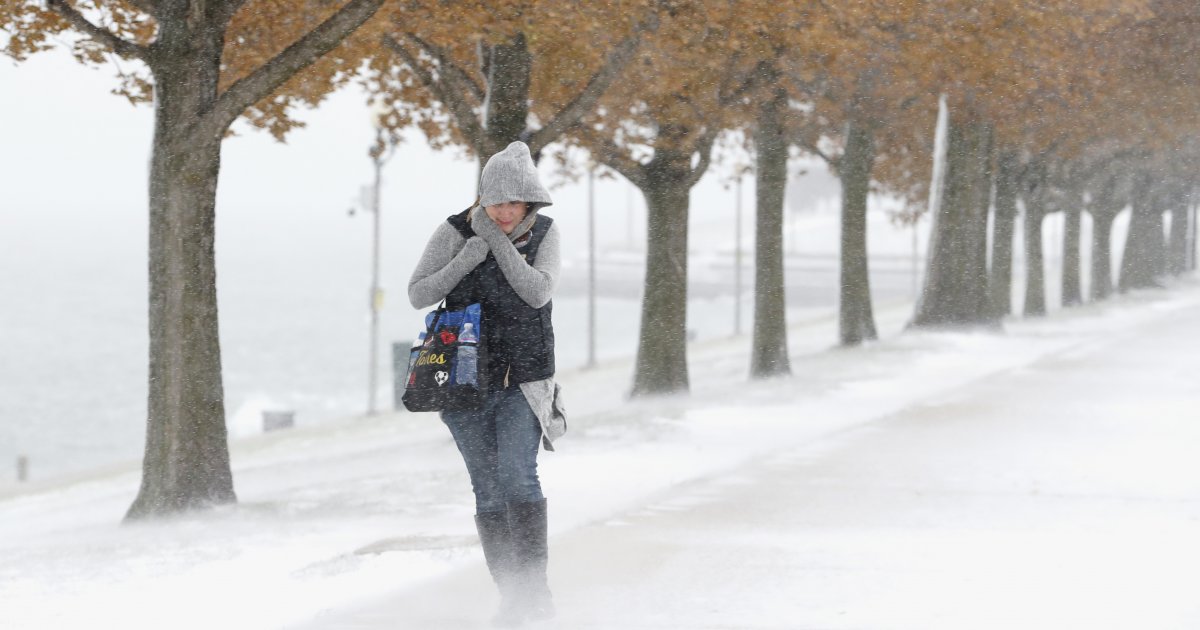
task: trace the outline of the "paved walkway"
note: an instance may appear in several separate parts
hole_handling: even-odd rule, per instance
[[[551,577],[561,615],[541,628],[669,629],[836,628],[1055,629],[1195,629],[1200,621],[1200,441],[1200,307],[1174,313],[1157,326],[1082,347],[973,385],[874,422],[758,461],[731,474],[685,484],[634,511],[572,531],[552,540]],[[484,628],[497,600],[483,566],[474,566],[356,610],[330,611],[315,623],[320,628]]]

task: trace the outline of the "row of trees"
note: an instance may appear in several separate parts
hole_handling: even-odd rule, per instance
[[[1040,261],[1041,219],[1052,211],[1066,214],[1064,304],[1079,303],[1079,218],[1084,210],[1093,217],[1092,299],[1110,294],[1109,239],[1113,218],[1129,204],[1134,208],[1118,288],[1142,288],[1195,265],[1194,161],[1200,157],[1194,106],[1200,74],[1195,62],[1200,10],[1185,0],[900,1],[632,0],[572,4],[539,0],[350,0],[336,4],[321,0],[0,0],[4,52],[17,61],[65,41],[83,63],[102,64],[122,56],[117,91],[134,102],[154,102],[155,128],[150,184],[150,368],[147,442],[142,486],[128,518],[235,501],[226,440],[213,254],[215,203],[222,140],[239,117],[283,139],[297,125],[290,113],[356,80],[385,108],[392,139],[408,126],[420,128],[434,146],[461,146],[482,161],[514,139],[523,139],[539,155],[550,145],[581,149],[643,191],[648,207],[647,265],[633,395],[679,392],[688,389],[685,332],[689,190],[713,167],[713,146],[726,132],[737,132],[754,156],[757,194],[756,306],[752,338],[752,376],[765,377],[789,373],[782,259],[783,198],[789,155],[800,150],[829,162],[843,184],[840,342],[851,346],[876,337],[869,282],[866,209],[871,188],[906,198],[910,219],[928,211],[935,224],[925,285],[912,326],[995,326],[1010,310],[1014,218],[1023,206],[1028,279],[1027,315],[1045,311]],[[944,99],[947,118],[941,176],[932,179],[938,102]]]

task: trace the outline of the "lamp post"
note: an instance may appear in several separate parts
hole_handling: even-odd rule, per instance
[[[911,239],[911,293],[914,303],[918,301],[919,297],[919,232],[920,214],[915,214],[912,222]]]
[[[364,200],[365,210],[372,214],[372,241],[371,282],[369,290],[370,330],[369,340],[367,416],[374,416],[377,412],[376,402],[378,383],[378,342],[379,316],[383,302],[383,292],[380,286],[380,201],[382,167],[391,155],[385,135],[384,117],[387,111],[377,108],[372,110],[371,119],[375,132],[375,141],[367,153],[372,161],[374,173],[373,182]]]
[[[742,190],[744,177],[751,169],[746,166],[738,169],[736,183],[735,239],[734,282],[734,301],[735,305],[734,322],[734,334],[739,336],[742,332],[741,314],[742,280],[742,264],[743,260],[742,239]]]
[[[596,364],[596,245],[595,222],[595,193],[594,189],[595,169],[594,163],[589,163],[588,172],[588,358],[586,367],[594,368]]]

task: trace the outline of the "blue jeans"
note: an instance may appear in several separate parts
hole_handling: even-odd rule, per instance
[[[475,495],[477,512],[505,511],[507,503],[538,501],[544,499],[537,474],[537,456],[542,432],[540,424],[519,387],[512,387],[504,390],[489,393],[480,409],[467,411],[443,411],[440,416],[449,429],[465,462]]]

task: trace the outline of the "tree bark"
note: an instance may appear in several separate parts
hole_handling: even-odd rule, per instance
[[[949,130],[945,189],[942,203],[936,214],[924,289],[911,327],[950,327],[994,325],[998,322],[988,298],[987,231],[988,198],[990,194],[990,134],[986,124],[976,120],[957,120],[952,115]]]
[[[688,389],[687,342],[686,318],[687,314],[688,217],[691,189],[708,169],[717,132],[714,128],[697,128],[678,123],[660,122],[656,126],[655,150],[651,159],[643,163],[632,158],[627,151],[607,137],[593,137],[590,145],[598,159],[624,176],[643,193],[647,204],[647,252],[636,368],[631,396],[636,397],[684,392]],[[693,155],[700,157],[696,165],[692,167]]]
[[[202,30],[195,34],[176,32],[164,26],[160,40],[164,53],[155,66],[155,129],[151,159],[149,239],[149,381],[147,435],[141,487],[125,518],[130,519],[236,501],[228,453],[219,339],[214,247],[216,190],[220,165],[221,135],[191,135],[192,123],[212,111],[216,98],[224,31]]]
[[[484,72],[487,79],[483,113],[483,130],[482,145],[479,157],[481,166],[493,155],[504,149],[510,142],[525,139],[529,114],[529,94],[532,70],[532,61],[524,33],[518,32],[505,43],[486,46],[484,53]]]
[[[1113,292],[1113,281],[1111,263],[1111,241],[1112,227],[1116,217],[1123,208],[1123,202],[1115,196],[1118,180],[1117,175],[1109,175],[1096,192],[1088,210],[1093,219],[1091,277],[1089,296],[1092,301],[1107,299]]]
[[[1134,188],[1131,219],[1123,257],[1119,286],[1121,292],[1142,288],[1161,287],[1157,279],[1161,271],[1164,242],[1163,236],[1162,213],[1155,199],[1155,194],[1149,175],[1141,174]]]
[[[1186,195],[1181,191],[1172,196],[1169,209],[1172,217],[1167,256],[1167,273],[1173,276],[1180,276],[1188,270],[1189,262],[1188,252],[1189,229],[1189,203]]]
[[[1080,246],[1083,197],[1081,191],[1073,190],[1068,194],[1067,205],[1063,208],[1064,216],[1063,250],[1062,289],[1061,303],[1065,308],[1082,304]]]
[[[782,117],[788,106],[786,90],[776,89],[771,98],[765,99],[760,110],[755,138],[756,152],[756,202],[755,303],[750,371],[753,378],[762,378],[791,373],[788,355],[786,308],[783,255],[784,195],[786,189],[788,149]]]
[[[282,83],[330,50],[375,13],[383,0],[352,0],[296,42],[218,95],[225,32],[237,3],[174,3],[161,7],[156,40],[144,53],[155,83],[155,124],[150,167],[149,200],[149,368],[147,432],[141,487],[126,515],[127,520],[235,502],[228,450],[219,339],[215,255],[215,204],[220,165],[221,142],[229,126],[246,108],[273,93]]]
[[[1093,302],[1106,299],[1112,294],[1113,288],[1111,261],[1111,233],[1115,216],[1101,213],[1093,213],[1093,220],[1092,263],[1090,297]]]
[[[1046,314],[1044,258],[1042,243],[1042,228],[1046,213],[1045,202],[1046,190],[1046,182],[1044,173],[1038,173],[1025,200],[1024,240],[1026,264],[1026,289],[1023,313],[1025,317],[1038,317]]]
[[[1200,230],[1196,229],[1200,224],[1200,209],[1196,208],[1196,204],[1189,204],[1193,206],[1187,214],[1193,219],[1191,224],[1192,228],[1192,238],[1188,242],[1188,270],[1196,271],[1196,245],[1198,245],[1196,237],[1200,234]]]
[[[847,125],[845,150],[839,162],[839,173],[842,190],[839,332],[840,343],[845,346],[853,346],[877,338],[871,299],[867,242],[867,215],[870,178],[875,156],[873,132],[868,125],[852,120]]]
[[[997,172],[995,182],[995,208],[993,218],[993,231],[991,265],[989,279],[989,297],[994,315],[999,318],[1007,317],[1011,313],[1012,265],[1014,230],[1017,211],[1016,206],[1019,185],[1018,174],[1019,165],[1016,154],[1008,150],[999,154],[997,162]]]
[[[646,268],[635,376],[632,395],[636,397],[687,391],[689,387],[687,359],[687,259],[689,195],[691,186],[690,155],[668,150],[658,151],[644,170],[645,178],[640,186],[647,203],[648,215]]]

